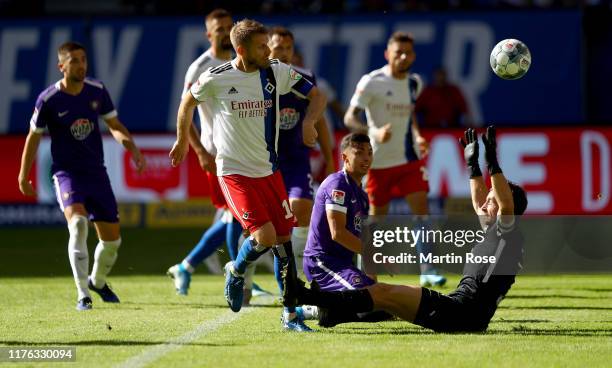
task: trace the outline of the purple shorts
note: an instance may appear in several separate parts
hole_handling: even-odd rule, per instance
[[[312,176],[310,172],[310,166],[300,165],[299,164],[294,167],[286,167],[286,165],[281,165],[281,172],[289,198],[300,198],[312,200],[314,193]]]
[[[57,200],[62,211],[67,207],[76,203],[83,204],[89,215],[90,221],[98,221],[114,223],[118,222],[119,218],[117,204],[108,176],[106,172],[79,174],[70,173],[65,171],[58,171],[53,176],[53,183]]]
[[[335,262],[329,259],[323,260],[322,258],[310,256],[304,258],[303,264],[305,277],[311,282],[316,281],[322,291],[337,291],[357,289],[361,289],[374,284],[376,282],[366,275],[366,274],[351,263],[341,262]]]

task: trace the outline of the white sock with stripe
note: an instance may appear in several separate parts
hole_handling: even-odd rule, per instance
[[[118,249],[121,243],[121,238],[114,241],[106,241],[100,240],[95,251],[95,262],[92,271],[92,282],[96,288],[102,288],[106,283],[106,278],[115,263],[118,256]]]
[[[73,215],[68,224],[69,233],[68,250],[69,259],[78,293],[78,301],[85,297],[91,297],[88,290],[87,281],[89,264],[87,243],[88,231],[88,222],[87,218],[81,215]]]

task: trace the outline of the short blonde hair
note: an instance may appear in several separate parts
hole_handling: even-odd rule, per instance
[[[251,41],[253,35],[258,34],[263,34],[267,35],[268,31],[266,27],[262,24],[256,21],[248,19],[243,19],[234,25],[231,30],[230,35],[231,43],[236,50],[238,46],[243,46],[247,44]]]

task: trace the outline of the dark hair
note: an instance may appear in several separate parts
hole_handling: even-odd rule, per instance
[[[285,27],[279,26],[275,26],[269,30],[269,35],[272,36],[277,35],[281,37],[288,37],[293,41],[294,41],[294,37],[291,31]]]
[[[211,21],[215,19],[220,19],[228,17],[231,18],[232,16],[230,12],[224,9],[218,8],[213,10],[209,13],[207,15],[205,18],[205,24],[207,24]]]
[[[230,34],[230,38],[233,46],[236,50],[240,46],[246,45],[250,42],[253,35],[258,34],[263,34],[267,35],[268,31],[266,27],[262,24],[256,21],[249,19],[244,19],[233,25]]]
[[[340,143],[341,152],[343,152],[347,149],[354,145],[362,143],[366,143],[370,144],[370,140],[368,136],[368,135],[361,133],[350,133],[342,138],[341,145]]]
[[[414,44],[414,40],[413,36],[409,33],[400,31],[395,31],[390,37],[387,43],[387,45],[389,45],[395,42],[404,43],[404,42],[408,42],[412,44]]]
[[[85,47],[81,44],[77,42],[73,41],[68,41],[62,44],[61,44],[59,48],[58,49],[58,56],[67,53],[78,50],[82,50],[86,51]]]
[[[517,184],[513,182],[508,181],[509,186],[512,194],[514,207],[514,215],[522,215],[525,211],[528,205],[528,201],[524,189]]]

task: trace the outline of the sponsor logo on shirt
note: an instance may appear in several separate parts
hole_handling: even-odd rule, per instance
[[[237,89],[236,88],[232,86],[228,92],[228,94],[237,94],[239,93]]]
[[[238,117],[241,118],[266,117],[268,109],[272,108],[273,102],[270,98],[265,100],[255,100],[235,101],[231,101],[231,109],[238,112]]]
[[[345,192],[340,190],[332,190],[332,196],[331,194],[332,200],[332,201],[338,204],[343,205],[345,201]]]
[[[386,103],[385,106],[387,112],[393,116],[406,117],[410,116],[411,115],[413,106],[411,104],[393,103]]]
[[[264,109],[272,108],[273,102],[270,98],[265,100],[255,100],[235,101],[231,101],[231,106],[232,110],[241,110]]]
[[[285,130],[290,130],[296,126],[300,118],[300,113],[293,108],[284,108],[280,110],[280,129]]]
[[[95,100],[91,102],[90,105],[92,109],[92,110],[97,111],[99,106],[99,102]]]
[[[86,119],[77,119],[72,123],[70,127],[70,131],[74,138],[81,141],[87,138],[94,129],[94,123]]]

